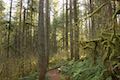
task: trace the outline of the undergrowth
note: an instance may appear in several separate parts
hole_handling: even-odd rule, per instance
[[[20,80],[39,80],[38,77],[39,79],[38,72],[35,72],[30,75],[19,79]],[[50,80],[48,75],[46,75],[46,79],[44,80]]]
[[[57,68],[65,64],[66,64],[67,58],[68,54],[67,56],[68,53],[64,51],[59,53],[58,53],[50,57],[49,64],[49,69],[52,69]]]
[[[96,49],[100,47],[96,47],[98,46],[92,48],[88,46],[86,50],[93,50],[93,53],[89,54],[90,53],[86,53],[92,56],[90,58],[90,56],[80,61],[76,61],[72,60],[73,61],[68,61],[68,63],[64,66],[61,67],[61,69],[62,73],[70,77],[71,80],[120,80],[120,37],[116,35],[117,36],[113,35],[110,35],[110,38],[106,38],[108,39],[103,38],[103,39],[98,42],[100,42],[100,46],[103,47],[100,49],[102,50]],[[94,42],[97,44],[97,41],[91,41]],[[101,55],[100,53],[101,51]],[[97,55],[99,56],[96,56]]]
[[[107,78],[104,77],[105,73],[107,70],[103,64],[102,65],[101,61],[98,60],[97,62],[99,63],[95,65],[92,65],[92,61],[88,59],[87,59],[83,61],[72,61],[68,62],[68,64],[64,66],[61,67],[62,73],[68,76],[69,75],[71,79],[72,80],[112,80],[112,77],[111,76],[107,76]]]

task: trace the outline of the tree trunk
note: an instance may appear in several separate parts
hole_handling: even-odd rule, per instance
[[[53,33],[53,52],[56,53],[57,53],[57,37],[56,30],[56,26],[54,26]]]
[[[74,0],[74,18],[75,30],[75,60],[78,60],[79,58],[79,31],[78,18],[78,13],[77,4],[77,0]]]
[[[93,15],[90,19],[90,39],[94,39],[95,37],[96,32],[94,23],[95,21],[94,22],[94,17]],[[90,0],[90,13],[94,12],[93,11],[93,0]]]
[[[62,32],[63,40],[63,51],[65,47],[65,28],[64,24],[65,24],[64,11],[64,0],[63,1],[63,34]]]
[[[49,51],[50,45],[49,47],[50,43],[49,45],[50,41],[49,37],[50,31],[49,33],[50,21],[50,11],[49,13],[50,9],[49,4],[49,0],[46,0],[46,15],[45,20],[46,18],[45,29],[45,50],[46,62],[47,60],[46,65],[46,69],[48,67],[49,59],[49,55],[50,49]]]
[[[72,3],[73,0],[70,0],[70,47],[71,59],[75,58],[74,57],[73,48],[74,47],[73,42],[73,27],[72,22],[73,16]]]
[[[11,37],[10,39],[11,33],[11,26],[12,22],[11,24],[12,12],[13,0],[11,0],[10,6],[9,19],[8,33],[7,38],[8,42],[7,40],[7,47],[8,45],[7,50],[6,59],[9,59],[11,57],[10,50],[10,43]],[[5,66],[6,68],[5,73],[6,71],[6,75],[5,75],[7,80],[11,79],[10,78],[10,74],[11,74],[10,70],[9,70],[11,66],[10,65],[7,61]]]
[[[39,19],[38,24],[38,36],[39,34],[38,39],[38,49],[37,47],[39,58],[38,62],[39,64],[39,80],[45,80],[46,70],[46,65],[45,52],[45,40],[44,27],[44,9],[43,11],[44,7],[44,0],[39,0],[39,17],[38,21]]]
[[[68,51],[68,0],[66,0],[66,51]]]

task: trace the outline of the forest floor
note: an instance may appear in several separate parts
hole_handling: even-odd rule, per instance
[[[53,69],[55,70],[50,70],[48,73],[48,75],[50,79],[51,80],[61,80],[61,73],[57,70],[59,69]]]

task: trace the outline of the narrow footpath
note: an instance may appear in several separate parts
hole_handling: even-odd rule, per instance
[[[53,69],[55,70],[51,70],[48,72],[49,78],[50,76],[50,80],[60,80],[60,75],[61,75],[57,69]]]

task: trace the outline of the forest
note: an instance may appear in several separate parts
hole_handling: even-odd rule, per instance
[[[120,0],[0,0],[0,80],[120,80]]]

